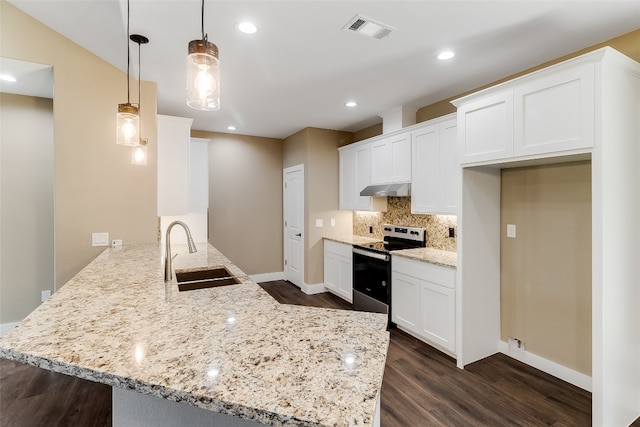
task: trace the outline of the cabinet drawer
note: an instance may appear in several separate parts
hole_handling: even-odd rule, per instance
[[[455,270],[449,267],[446,267],[425,262],[418,261],[396,256],[392,256],[392,271],[401,273],[450,288],[455,288]]]
[[[352,258],[352,245],[337,242],[324,239],[324,245],[325,251],[333,253],[348,258]]]

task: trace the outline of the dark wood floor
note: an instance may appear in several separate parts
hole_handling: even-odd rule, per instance
[[[457,369],[453,359],[397,329],[392,330],[381,396],[381,427],[451,426],[591,426],[591,397],[589,393],[502,355],[495,355],[470,365],[464,370]],[[0,359],[0,425],[4,427],[59,426],[111,426],[111,387]],[[322,307],[350,309],[351,305],[332,294],[306,295],[289,282],[275,281],[260,284],[264,289],[280,302],[284,303]],[[640,420],[636,420],[633,427],[640,427]]]

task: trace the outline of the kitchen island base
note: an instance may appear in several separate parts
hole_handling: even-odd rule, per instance
[[[179,425],[183,427],[219,426],[224,427],[250,427],[259,426],[264,424],[235,417],[230,415],[214,412],[201,408],[117,387],[112,387],[112,427],[140,427],[144,426],[163,427],[173,427]],[[380,427],[380,401],[378,396],[373,427]]]
[[[213,426],[236,427],[252,427],[265,425],[260,423],[235,417],[230,415],[219,413],[182,403],[171,401],[166,399],[116,387],[112,387],[112,427],[139,427],[143,426],[166,427],[182,426],[184,427]]]

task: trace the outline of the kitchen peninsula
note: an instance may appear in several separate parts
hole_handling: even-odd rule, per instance
[[[135,246],[106,250],[8,334],[0,340],[0,356],[50,370],[110,385],[113,391],[113,425],[133,425],[143,420],[150,425],[173,424],[171,416],[178,417],[182,425],[188,419],[242,426],[254,424],[312,426],[379,425],[379,397],[389,340],[385,315],[280,304],[211,245],[199,244],[197,253],[188,254],[186,246],[178,245],[173,265],[177,271],[224,265],[242,283],[235,285],[181,292],[174,281],[164,284],[160,245]]]

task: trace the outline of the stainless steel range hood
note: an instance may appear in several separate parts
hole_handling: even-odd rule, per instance
[[[371,185],[366,187],[360,192],[360,196],[367,196],[382,197],[386,196],[399,197],[403,197],[410,196],[411,192],[410,191],[411,183],[402,183],[400,184],[389,184]]]

